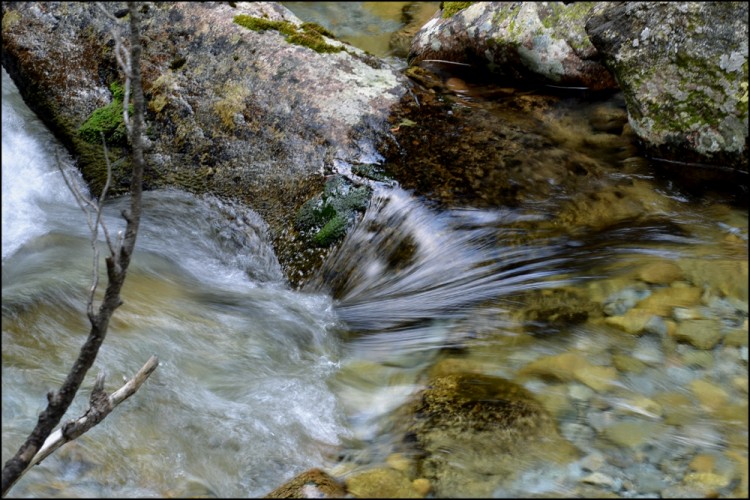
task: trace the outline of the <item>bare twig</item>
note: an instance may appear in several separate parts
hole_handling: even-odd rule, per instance
[[[61,428],[51,434],[23,472],[22,475],[35,465],[41,462],[64,444],[80,436],[105,418],[117,406],[137,391],[158,365],[158,359],[153,355],[130,381],[109,396],[103,390],[104,377],[100,373],[91,396],[90,406],[84,415],[67,423]]]

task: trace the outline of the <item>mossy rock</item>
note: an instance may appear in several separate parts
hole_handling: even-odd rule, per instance
[[[295,227],[301,232],[309,232],[311,240],[316,246],[328,246],[343,237],[350,222],[354,217],[355,212],[362,211],[366,208],[371,192],[370,188],[365,186],[357,187],[352,186],[347,180],[340,176],[336,176],[326,183],[324,191],[304,203],[298,212],[295,219]]]
[[[318,246],[328,246],[342,237],[343,237],[346,231],[349,220],[345,215],[337,214],[330,220],[314,235],[313,240]]]
[[[123,107],[124,91],[119,83],[115,82],[110,85],[110,90],[112,91],[113,101],[106,106],[94,110],[85,122],[79,127],[78,132],[81,138],[90,143],[101,145],[103,135],[108,146],[122,146],[127,144],[127,130],[124,122],[123,111]],[[131,104],[128,111],[131,113],[135,112]]]
[[[476,2],[442,2],[441,6],[442,12],[441,16],[443,19],[447,19],[451,17],[460,11],[470,6]]]
[[[277,21],[241,14],[234,17],[233,22],[250,30],[257,31],[275,30],[283,35],[288,43],[307,47],[319,53],[333,53],[343,51],[344,47],[332,45],[326,42],[323,37],[335,38],[332,32],[315,23],[309,22],[304,23],[298,26],[288,21]]]

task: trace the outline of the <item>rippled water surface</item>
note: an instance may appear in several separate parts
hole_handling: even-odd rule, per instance
[[[554,199],[506,207],[438,206],[397,187],[378,186],[366,214],[316,276],[299,292],[287,286],[263,221],[247,207],[175,191],[148,192],[144,198],[144,219],[123,295],[97,362],[68,416],[80,416],[96,372],[106,369],[111,391],[155,354],[162,363],[142,389],[91,432],[55,453],[14,486],[18,496],[197,496],[236,497],[261,496],[303,470],[318,466],[344,479],[374,468],[396,470],[410,481],[426,477],[435,496],[693,496],[700,495],[741,496],[747,492],[748,214],[716,197],[695,198],[658,179],[643,160],[636,169],[615,165],[595,190],[563,203]],[[23,103],[3,71],[2,366],[2,460],[10,458],[34,424],[49,389],[61,383],[88,331],[84,302],[91,275],[91,251],[85,221],[54,165],[56,150],[64,169],[75,175],[73,162]],[[528,390],[575,452],[558,462],[534,460],[522,450],[498,451],[492,440],[478,441],[470,427],[452,435],[414,425],[420,417],[406,410],[415,396],[447,374],[473,374],[478,381],[506,379]],[[117,215],[127,200],[107,202],[105,218],[112,231],[123,226]],[[610,224],[590,223],[604,203]],[[477,409],[496,402],[484,396],[470,403]]]

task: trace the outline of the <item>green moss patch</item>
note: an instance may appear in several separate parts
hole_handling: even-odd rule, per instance
[[[79,136],[87,142],[94,144],[100,144],[102,133],[108,145],[121,146],[127,144],[127,132],[124,121],[123,112],[123,104],[124,92],[121,85],[115,82],[110,87],[113,96],[113,100],[109,105],[96,109],[82,125],[78,129]],[[132,105],[129,108],[130,113],[134,112]]]
[[[298,27],[293,23],[286,21],[274,21],[242,14],[234,17],[234,22],[239,25],[251,30],[256,31],[275,30],[284,35],[287,42],[297,45],[305,46],[319,53],[331,53],[343,51],[343,47],[331,45],[324,40],[324,36],[334,39],[334,35],[330,31],[315,23],[308,22],[303,24]]]
[[[442,2],[442,12],[441,17],[444,19],[450,18],[458,12],[470,6],[476,2]]]
[[[362,211],[366,208],[371,192],[370,188],[365,186],[356,187],[340,176],[336,176],[327,182],[323,192],[309,200],[301,207],[296,216],[295,227],[300,231],[309,235],[313,243],[318,246],[328,246],[343,237],[349,224],[356,212]]]

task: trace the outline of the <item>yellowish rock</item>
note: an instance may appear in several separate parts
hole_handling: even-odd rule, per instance
[[[679,323],[675,332],[675,338],[679,341],[687,342],[697,348],[706,350],[711,349],[718,343],[722,336],[720,320],[714,319],[686,321]]]
[[[700,473],[712,472],[714,468],[716,459],[713,455],[705,454],[700,454],[695,456],[691,462],[690,461],[689,467],[692,471]]]
[[[570,401],[568,394],[567,387],[561,384],[547,386],[542,392],[536,394],[536,398],[549,413],[554,416],[558,416],[571,408]]]
[[[732,385],[737,389],[748,395],[749,390],[748,385],[748,377],[739,376],[732,379]]]
[[[744,401],[736,404],[727,404],[721,405],[714,410],[714,417],[729,424],[733,424],[742,426],[746,429],[748,425],[748,402]]]
[[[346,479],[346,484],[348,492],[358,498],[421,498],[406,475],[401,472],[391,468],[378,468],[355,474]]]
[[[714,358],[712,352],[703,350],[694,350],[692,349],[682,355],[682,361],[685,366],[692,367],[699,367],[709,369],[714,365]]]
[[[621,422],[604,429],[604,436],[614,443],[620,446],[630,448],[636,448],[645,443],[663,427],[656,422],[640,421],[638,422]]]
[[[588,363],[582,355],[575,353],[564,353],[558,355],[548,356],[540,358],[528,364],[519,370],[518,374],[521,376],[526,375],[538,375],[542,376],[553,377],[563,381],[571,381],[575,379],[574,373],[576,369]]]
[[[746,328],[737,328],[728,332],[725,336],[723,341],[724,345],[740,347],[744,346],[748,346],[748,332]]]
[[[412,468],[414,464],[412,460],[408,457],[400,453],[393,453],[386,458],[386,462],[391,468],[407,473]]]
[[[748,494],[749,474],[746,442],[744,442],[745,448],[743,454],[734,450],[725,451],[725,455],[735,462],[735,469],[736,477],[741,478],[739,483],[733,492],[733,496],[740,498],[748,498]]]
[[[425,478],[417,478],[412,481],[412,486],[417,493],[419,495],[423,497],[427,495],[431,490],[431,484],[429,480]]]
[[[657,284],[668,284],[673,282],[682,278],[683,273],[679,266],[671,261],[662,259],[643,265],[637,272],[638,278],[648,283]]]
[[[653,312],[637,308],[634,308],[627,311],[624,315],[618,316],[612,316],[605,318],[605,323],[618,327],[628,333],[635,335],[640,335],[644,333],[646,326],[655,314]]]
[[[586,363],[574,369],[574,375],[577,380],[598,392],[603,392],[612,387],[618,375],[617,370],[613,367],[608,367],[593,365]]]
[[[747,303],[748,299],[748,262],[746,254],[743,260],[735,260],[727,259],[723,260],[705,259],[681,259],[680,265],[684,272],[686,278],[699,287],[708,286],[712,293],[734,298]]]
[[[689,485],[698,485],[708,489],[713,489],[726,487],[730,482],[732,478],[720,474],[708,472],[695,472],[686,474],[683,482]]]
[[[696,287],[667,287],[655,290],[653,293],[638,303],[636,307],[643,310],[649,311],[660,316],[667,316],[671,314],[673,308],[678,307],[687,308],[699,304],[702,291]]]
[[[644,371],[647,365],[642,361],[636,358],[622,354],[612,354],[612,360],[613,364],[620,372],[627,372],[640,373]]]
[[[618,375],[616,368],[593,365],[587,361],[585,357],[577,353],[565,353],[561,354],[543,357],[528,364],[518,371],[519,376],[534,375],[545,377],[552,377],[564,381],[571,381],[576,380],[599,392],[605,391],[612,386]]]
[[[684,425],[690,423],[698,417],[699,411],[691,399],[691,398],[684,394],[675,392],[666,392],[656,394],[651,398],[661,405],[663,409],[664,423],[668,425]]]
[[[698,400],[700,401],[701,405],[711,410],[715,410],[726,403],[729,398],[728,394],[725,390],[718,386],[701,379],[691,381],[689,385],[691,390]]]

